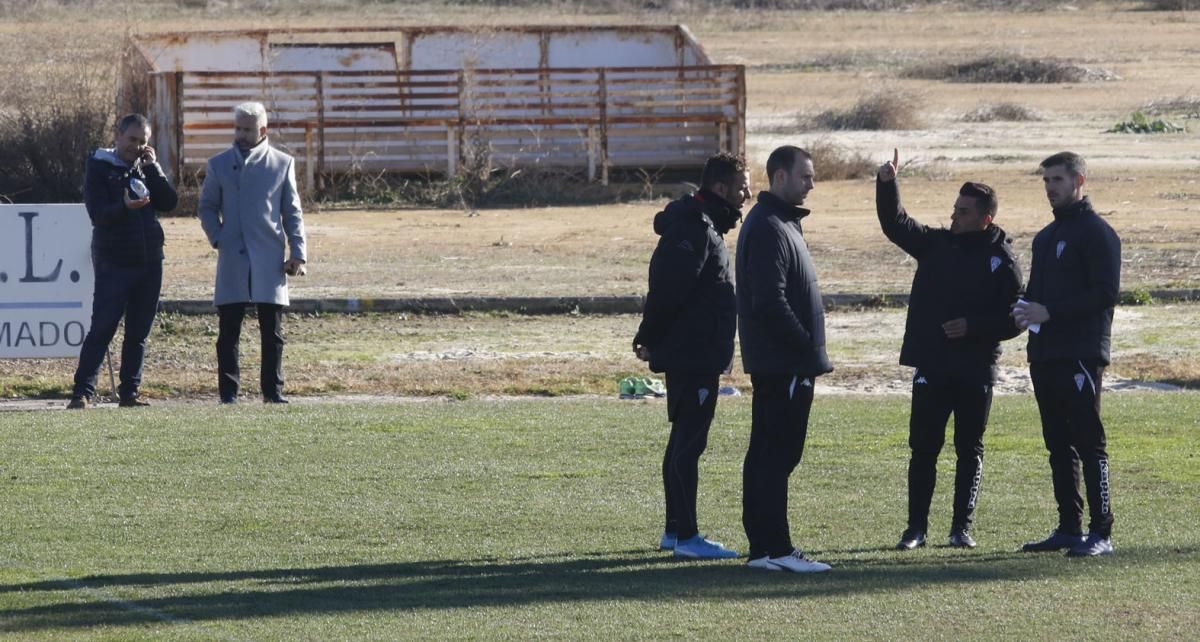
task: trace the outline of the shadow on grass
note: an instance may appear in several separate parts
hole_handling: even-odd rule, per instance
[[[1060,554],[970,553],[950,557],[903,553],[884,559],[838,561],[833,550],[834,572],[818,575],[770,573],[744,567],[744,559],[730,562],[685,562],[641,550],[579,556],[558,555],[515,559],[443,560],[388,564],[214,572],[103,575],[0,586],[0,593],[21,593],[24,599],[59,599],[52,595],[32,596],[31,592],[62,593],[62,603],[0,610],[0,631],[13,632],[141,624],[158,620],[201,622],[318,614],[382,611],[416,611],[630,600],[756,600],[765,598],[808,599],[897,591],[938,585],[1072,577],[1088,574],[1098,560],[1069,560]],[[1143,565],[1172,565],[1198,555],[1200,548],[1125,547],[1118,554],[1121,562]],[[139,591],[153,592],[155,596],[131,597]],[[110,588],[122,597],[103,598]]]

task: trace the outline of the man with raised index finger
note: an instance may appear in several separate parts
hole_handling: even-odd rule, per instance
[[[953,414],[956,467],[949,544],[953,547],[974,548],[976,544],[971,532],[983,474],[984,440],[1002,341],[1020,333],[1009,313],[1018,296],[1022,278],[1008,235],[993,222],[999,208],[996,194],[987,184],[964,182],[955,201],[949,229],[928,227],[911,218],[901,202],[898,177],[899,155],[896,149],[893,160],[881,166],[877,175],[876,200],[878,219],[885,236],[917,261],[910,294],[900,363],[914,368],[909,432],[910,458],[908,473],[908,522],[896,548],[904,551],[926,545],[928,515],[936,481],[936,461],[944,443],[947,419]]]
[[[1045,192],[1052,208],[1054,220],[1039,232],[1033,241],[1030,279],[1025,297],[1014,305],[1012,313],[1019,326],[1028,329],[1028,359],[1052,475],[1052,486],[1058,509],[1058,527],[1045,539],[1026,543],[1022,549],[1029,552],[1067,550],[1068,556],[1089,557],[1113,553],[1109,468],[1105,430],[1099,413],[1103,371],[1110,361],[1111,327],[1119,289],[1121,244],[1117,233],[1098,215],[1083,191],[1088,170],[1084,158],[1072,152],[1059,152],[1040,163]],[[1081,468],[1086,490],[1090,521],[1086,538],[1082,533],[1083,499],[1079,491]]]
[[[739,337],[745,371],[750,374],[753,390],[751,436],[743,467],[743,524],[750,545],[748,567],[765,570],[808,573],[829,571],[830,565],[810,559],[792,543],[788,518],[788,479],[803,455],[816,378],[833,370],[826,353],[823,304],[801,222],[811,212],[801,206],[814,186],[814,165],[808,152],[795,146],[782,146],[771,152],[766,165],[770,189],[760,192],[739,233],[735,263]]]

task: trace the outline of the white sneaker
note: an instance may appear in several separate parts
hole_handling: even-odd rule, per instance
[[[746,565],[751,568],[773,571],[777,571],[781,570],[781,567],[771,564],[769,558],[764,555],[764,556],[754,559],[749,560]]]
[[[797,573],[813,573],[826,572],[830,570],[831,566],[827,564],[806,558],[803,552],[798,549],[794,549],[790,554],[780,557],[768,558],[767,563],[774,566],[779,570],[786,570]]]

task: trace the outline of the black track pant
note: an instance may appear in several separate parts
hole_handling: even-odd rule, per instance
[[[955,483],[951,529],[971,529],[982,480],[984,447],[983,440],[992,401],[992,386],[980,377],[965,377],[929,374],[917,369],[913,381],[909,442],[911,453],[908,474],[908,528],[923,533],[928,532],[928,514],[936,483],[937,460],[944,443],[946,425],[950,415],[954,416],[954,444],[956,456]]]
[[[237,398],[240,385],[239,344],[242,324],[247,304],[238,303],[218,306],[219,326],[217,345],[219,393],[222,400],[227,401]],[[264,398],[278,398],[282,393],[283,382],[282,369],[282,355],[285,342],[282,333],[282,305],[260,303],[256,305],[261,337],[261,354],[260,387]]]
[[[1081,469],[1085,484],[1090,515],[1089,531],[1106,537],[1110,535],[1113,522],[1110,500],[1109,469],[1105,432],[1100,416],[1100,403],[1103,366],[1094,361],[1057,360],[1030,364],[1030,371],[1041,418],[1044,442],[1049,452],[1053,489],[1059,512],[1059,530],[1066,533],[1081,533],[1083,502],[1079,489]]]
[[[666,377],[668,416],[672,426],[663,461],[662,470],[666,507],[665,532],[675,532],[680,542],[698,534],[696,509],[698,480],[698,461],[706,447],[710,427],[714,416],[718,392],[719,374],[701,375],[678,372],[667,372]]]
[[[801,461],[812,403],[815,378],[789,375],[752,375],[753,394],[751,438],[743,467],[743,525],[750,545],[750,560],[766,555],[777,557],[789,554],[793,549],[788,518],[788,481],[791,473]]]

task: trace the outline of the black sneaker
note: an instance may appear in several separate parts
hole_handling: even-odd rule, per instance
[[[906,529],[903,533],[900,540],[895,547],[898,550],[910,550],[927,545],[925,533],[911,529]]]
[[[267,404],[288,404],[289,400],[284,397],[279,395],[264,397],[263,401]]]
[[[138,396],[134,395],[135,396],[121,397],[118,404],[119,407],[125,408],[146,407],[150,406],[149,402],[142,401]]]
[[[949,536],[949,546],[957,548],[967,548],[971,549],[976,548],[977,544],[970,534],[966,529],[954,529]]]
[[[1029,542],[1023,545],[1021,550],[1027,552],[1036,552],[1057,551],[1072,548],[1083,543],[1086,539],[1080,534],[1068,534],[1056,529],[1046,538],[1039,541]]]
[[[1099,534],[1089,533],[1087,537],[1081,542],[1069,548],[1066,554],[1069,557],[1090,557],[1104,555],[1110,555],[1114,553],[1114,548],[1110,538]]]
[[[91,401],[90,397],[82,395],[77,395],[72,397],[66,407],[66,409],[77,410],[86,409],[91,405]]]

